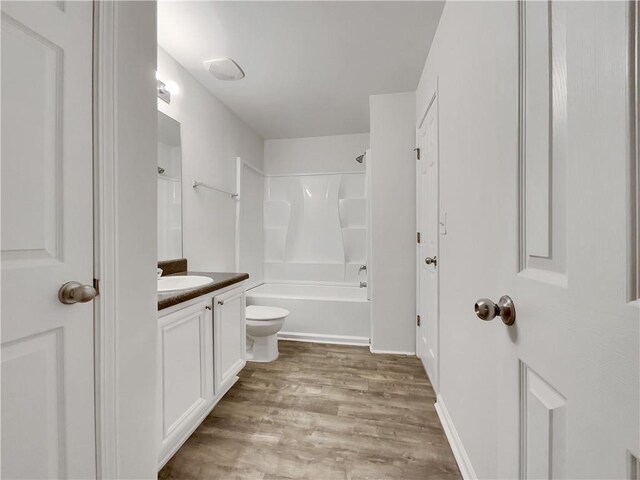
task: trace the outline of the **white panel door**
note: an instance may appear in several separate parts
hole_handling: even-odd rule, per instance
[[[230,381],[244,366],[246,362],[246,330],[245,326],[246,316],[245,289],[241,288],[225,293],[214,298],[214,323],[215,367],[215,395],[219,394],[226,388]]]
[[[513,250],[499,253],[512,259],[512,274],[505,276],[501,291],[514,299],[517,318],[510,328],[494,319],[501,352],[498,368],[501,373],[498,391],[499,419],[498,478],[638,478],[637,460],[640,453],[639,312],[637,293],[633,252],[638,246],[637,227],[637,174],[638,162],[635,136],[637,79],[632,75],[637,65],[637,23],[632,2],[529,2],[520,4],[522,72],[521,95],[520,168],[515,160],[507,169],[495,172],[504,193],[513,214],[495,219],[497,227],[512,226],[503,232],[512,238]]]
[[[420,319],[416,337],[417,341],[416,350],[426,369],[435,390],[438,391],[438,251],[439,230],[438,155],[438,102],[435,94],[417,131],[417,143],[421,158],[417,161],[418,229],[420,233],[420,240],[418,244],[418,314]]]
[[[92,69],[92,2],[11,2],[3,1],[1,23],[1,179],[2,343],[1,348],[2,416],[2,478],[95,478],[93,302],[64,305],[57,298],[59,287],[72,280],[91,286],[93,282]]]

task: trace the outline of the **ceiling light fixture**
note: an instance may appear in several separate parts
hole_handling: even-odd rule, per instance
[[[245,73],[239,65],[235,61],[230,58],[224,57],[204,61],[203,64],[204,68],[212,75],[216,78],[222,80],[239,80],[245,77]]]

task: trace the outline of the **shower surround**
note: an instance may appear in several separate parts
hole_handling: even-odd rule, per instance
[[[264,257],[264,276],[267,283],[311,283],[355,286],[366,277],[358,274],[359,268],[367,262],[367,199],[364,173],[319,174],[270,176],[265,178],[264,231],[265,246]]]

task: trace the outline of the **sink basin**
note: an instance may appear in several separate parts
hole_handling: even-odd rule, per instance
[[[213,283],[213,279],[209,277],[191,275],[189,276],[170,276],[158,278],[157,285],[157,289],[158,293],[173,293],[200,287]]]

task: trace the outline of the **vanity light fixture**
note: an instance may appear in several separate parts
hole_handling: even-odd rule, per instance
[[[157,96],[164,101],[170,105],[171,99],[171,94],[175,95],[179,93],[180,89],[176,82],[172,81],[167,81],[166,83],[159,79],[158,71],[156,73],[157,89]]]
[[[169,104],[170,104],[171,99],[171,95],[169,91],[166,87],[166,84],[161,81],[162,80],[157,80],[157,96],[162,100]]]
[[[233,60],[227,57],[222,57],[213,59],[202,62],[203,66],[211,75],[220,80],[239,80],[245,77],[245,74],[241,67]]]

